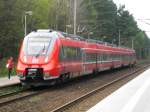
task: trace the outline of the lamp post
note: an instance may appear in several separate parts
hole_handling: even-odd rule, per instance
[[[121,42],[120,35],[120,28],[119,30],[119,37],[118,42],[118,46],[121,46]]]
[[[93,35],[93,32],[88,32],[88,39],[90,39],[90,35]]]
[[[24,20],[25,20],[24,23],[25,21],[24,26],[24,36],[28,35],[27,34],[27,15],[30,15],[31,16],[33,12],[31,11],[25,11]]]
[[[74,35],[76,35],[76,25],[77,13],[77,2],[78,1],[74,0]]]
[[[113,39],[112,42],[113,45],[116,41],[116,39]]]
[[[70,25],[66,25],[66,33],[68,33],[68,28],[71,28],[73,26],[69,24]]]
[[[134,49],[134,40],[132,36],[132,49]]]

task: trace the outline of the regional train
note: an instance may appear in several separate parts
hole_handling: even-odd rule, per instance
[[[58,31],[42,29],[39,30],[35,31],[34,31],[27,35],[24,39],[21,47],[16,70],[22,84],[31,85],[35,86],[38,85],[45,85],[53,83],[59,81],[64,82],[69,79],[92,73],[94,73],[106,70],[113,69],[125,66],[134,65],[136,62],[135,50],[127,48],[119,47],[103,42],[95,40],[87,39],[81,38],[83,37],[73,35]]]

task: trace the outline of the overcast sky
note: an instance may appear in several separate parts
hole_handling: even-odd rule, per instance
[[[150,1],[150,0],[113,0],[117,5],[118,7],[121,3],[122,5],[124,4],[127,10],[132,14],[133,14],[134,17],[138,24],[139,28],[145,31],[146,31],[146,32],[150,39]],[[138,20],[141,19],[143,20]],[[145,20],[148,19],[149,19],[149,20]]]

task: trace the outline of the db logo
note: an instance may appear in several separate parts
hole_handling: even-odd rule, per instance
[[[38,59],[37,58],[33,58],[32,61],[32,63],[38,63]]]

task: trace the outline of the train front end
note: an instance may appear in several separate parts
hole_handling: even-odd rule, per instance
[[[58,68],[57,70],[58,61],[59,41],[57,32],[46,30],[38,30],[37,32],[33,32],[28,35],[25,37],[21,48],[20,53],[18,60],[17,69],[17,73],[19,77],[22,84],[33,85],[35,86],[36,85],[50,84],[52,81],[53,80],[58,78]]]

